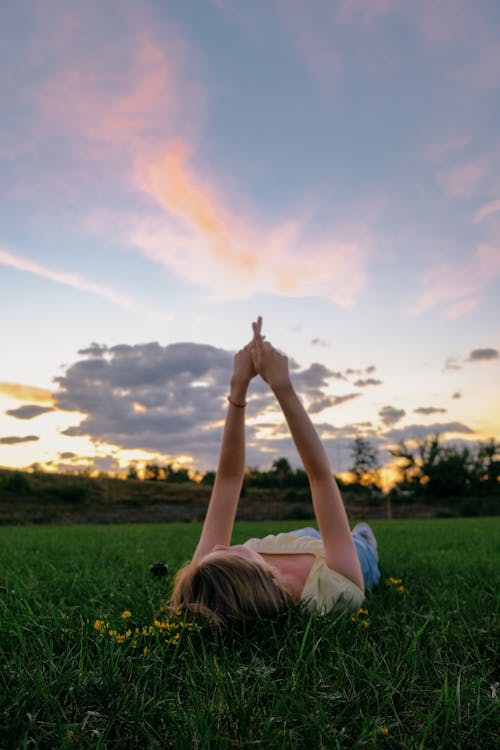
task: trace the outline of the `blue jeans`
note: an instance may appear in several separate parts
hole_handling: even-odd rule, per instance
[[[378,565],[378,554],[377,549],[368,544],[369,543],[354,531],[351,533],[356,549],[360,563],[366,590],[370,591],[379,583],[380,577],[380,573]],[[321,541],[321,536],[318,530],[311,527],[305,527],[291,532],[297,536],[310,536]]]

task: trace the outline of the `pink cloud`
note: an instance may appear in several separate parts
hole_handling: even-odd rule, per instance
[[[490,284],[500,277],[500,249],[496,246],[484,244],[478,247],[472,257],[461,262],[443,262],[429,266],[420,277],[421,291],[412,307],[407,310],[411,315],[420,315],[439,305],[447,305],[445,312],[445,317],[454,319],[474,309],[479,305],[480,297]]]
[[[172,65],[159,45],[146,37],[137,36],[120,50],[113,46],[93,59],[82,54],[80,59],[73,53],[67,65],[53,72],[41,87],[37,95],[39,114],[52,132],[71,133],[71,138],[104,145],[106,151],[120,152],[122,156],[139,146],[143,148],[148,137],[158,137],[158,125],[161,121],[167,134],[178,111],[174,88]]]
[[[452,131],[443,135],[439,140],[435,140],[432,144],[427,147],[425,151],[425,157],[433,162],[441,162],[457,152],[461,151],[470,144],[472,137],[468,134],[462,132]]]
[[[477,308],[480,304],[480,300],[477,298],[470,298],[453,303],[445,312],[444,317],[447,319],[453,320],[458,318],[465,314],[466,314]]]
[[[453,61],[450,71],[454,78],[470,86],[487,89],[500,87],[500,77],[498,73],[500,66],[500,45],[498,39],[498,29],[495,25],[494,14],[480,13],[474,3],[459,3],[454,0],[424,0],[419,3],[406,3],[406,9],[411,15],[424,43],[432,54]]]
[[[472,159],[440,171],[437,176],[437,183],[447,193],[454,197],[468,197],[474,194],[480,186],[488,173],[488,165],[484,159]]]
[[[248,297],[252,294],[271,293],[294,296],[321,295],[345,308],[353,305],[365,282],[365,267],[369,251],[367,242],[343,241],[333,237],[314,241],[306,240],[304,225],[296,218],[268,227],[259,226],[255,221],[231,210],[229,197],[222,197],[209,180],[200,178],[188,164],[190,148],[181,141],[177,141],[151,161],[146,160],[138,165],[137,177],[142,187],[165,211],[163,219],[139,222],[131,232],[131,240],[147,256],[220,298]]]
[[[474,220],[479,223],[483,221],[488,217],[499,212],[500,212],[500,199],[489,202],[479,209],[474,216]]]
[[[145,256],[215,296],[236,298],[258,293],[323,296],[346,308],[354,304],[364,285],[369,242],[361,236],[358,227],[340,234],[327,233],[311,241],[305,220],[295,217],[269,224],[234,208],[242,200],[215,187],[222,179],[201,174],[192,168],[196,131],[204,115],[205,94],[200,93],[199,75],[187,76],[197,58],[170,28],[162,40],[148,12],[138,14],[133,3],[126,1],[116,19],[105,5],[93,2],[71,7],[49,2],[33,24],[35,31],[26,43],[25,59],[39,67],[36,87],[31,80],[29,98],[32,115],[22,140],[55,150],[64,168],[35,169],[38,180],[47,180],[60,198],[78,204],[80,225],[133,247]],[[48,269],[30,260],[4,254],[2,263],[99,295],[125,307],[133,303],[124,295],[65,271]],[[95,190],[113,196],[105,208],[91,206]],[[27,173],[22,189],[38,191],[41,201],[51,191],[33,186]],[[331,47],[325,40],[324,53],[329,56]]]
[[[25,198],[44,184],[42,199],[48,188],[58,195],[69,189],[78,198],[91,184],[116,181],[126,188],[135,154],[146,152],[171,139],[180,130],[191,138],[196,125],[203,120],[205,101],[202,85],[197,84],[201,69],[195,53],[188,45],[174,23],[160,29],[152,6],[138,6],[129,0],[120,1],[120,12],[105,4],[93,0],[75,5],[49,0],[43,4],[33,4],[16,18],[17,26],[23,18],[26,31],[10,40],[8,72],[0,71],[3,86],[17,104],[0,123],[0,152],[14,154],[19,163],[11,193]],[[41,161],[49,152],[52,156],[50,167]],[[198,75],[191,75],[196,66]]]

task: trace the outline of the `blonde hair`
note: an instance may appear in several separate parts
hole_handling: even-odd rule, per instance
[[[272,571],[264,565],[252,562],[234,555],[225,555],[218,558],[211,557],[209,560],[189,563],[177,573],[170,602],[171,608],[177,610],[187,618],[209,624],[216,630],[223,631],[233,627],[265,619],[277,618],[295,604],[293,597],[276,579]]]

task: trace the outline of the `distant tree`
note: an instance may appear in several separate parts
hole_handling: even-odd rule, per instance
[[[165,481],[172,483],[186,483],[192,481],[189,473],[188,469],[184,468],[175,469],[172,464],[169,464],[164,467],[163,472]]]
[[[443,446],[440,442],[439,434],[416,443],[414,451],[407,447],[404,442],[389,452],[397,459],[400,473],[399,489],[411,489],[416,493],[423,493],[431,497],[458,497],[463,496],[472,490],[495,489],[500,487],[498,479],[500,474],[500,447],[493,438],[486,443],[479,443],[476,447],[468,446],[456,447],[452,445]]]
[[[289,462],[286,458],[282,457],[274,461],[272,465],[272,470],[282,479],[289,477],[293,473],[291,466]]]
[[[467,446],[460,449],[452,447],[443,448],[436,443],[433,448],[439,447],[439,451],[431,454],[432,461],[423,463],[422,468],[426,491],[430,494],[439,497],[452,497],[463,496],[471,487],[474,460],[470,450]]]
[[[397,460],[397,468],[399,472],[399,484],[406,485],[411,485],[419,482],[422,475],[421,468],[418,463],[415,456],[407,446],[403,440],[396,448],[389,449],[389,453]]]
[[[144,478],[148,481],[155,481],[159,480],[161,473],[161,469],[158,465],[154,464],[147,464],[145,467],[145,473]]]
[[[215,471],[208,471],[206,472],[205,472],[201,479],[200,484],[209,486],[213,486],[215,479],[216,474]]]
[[[136,480],[138,479],[138,475],[137,468],[136,466],[131,464],[132,465],[129,465],[126,477],[126,479],[131,480]]]
[[[476,474],[475,479],[480,481],[487,489],[499,489],[500,473],[500,445],[494,438],[490,438],[486,443],[479,443],[477,455]]]
[[[348,470],[359,484],[375,484],[378,479],[378,470],[380,467],[377,449],[366,439],[358,435],[354,440],[351,451],[352,465]]]

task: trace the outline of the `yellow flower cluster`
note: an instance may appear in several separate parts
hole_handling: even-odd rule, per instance
[[[182,632],[192,630],[196,627],[194,623],[179,621],[172,621],[155,619],[152,625],[144,625],[133,629],[129,627],[125,632],[119,632],[106,621],[97,619],[93,624],[93,629],[101,636],[107,635],[121,645],[126,642],[130,642],[133,647],[137,647],[139,639],[146,637],[159,637],[165,644],[176,645],[180,642]],[[131,618],[132,614],[128,609],[121,613],[121,618],[127,620]],[[144,645],[142,654],[147,655],[149,647]]]
[[[351,618],[351,622],[358,623],[362,627],[366,629],[370,626],[370,621],[366,618],[368,618],[368,609],[359,608],[354,614]]]
[[[407,593],[407,589],[402,583],[402,579],[398,578],[390,577],[387,581],[387,585],[392,587],[400,593]]]

